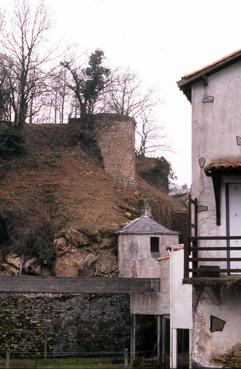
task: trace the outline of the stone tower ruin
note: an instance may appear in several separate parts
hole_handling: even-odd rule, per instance
[[[97,143],[100,149],[104,164],[105,170],[116,180],[126,185],[135,185],[135,121],[131,117],[115,114],[110,114],[104,113],[94,115],[94,123],[93,125]]]
[[[136,170],[135,165],[135,121],[134,119],[124,115],[105,113],[99,113],[101,114],[96,114],[91,117],[91,126],[102,157],[105,171],[109,174],[116,180],[125,186],[131,185],[136,186],[135,174]],[[69,118],[69,124],[75,125],[80,128],[84,122],[79,118]]]

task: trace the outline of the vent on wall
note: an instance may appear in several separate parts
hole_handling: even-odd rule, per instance
[[[214,101],[214,96],[205,96],[202,100],[203,103],[213,103]]]

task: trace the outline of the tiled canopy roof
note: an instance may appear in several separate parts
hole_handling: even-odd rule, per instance
[[[175,231],[172,231],[168,229],[156,222],[148,216],[146,215],[145,215],[132,221],[125,226],[120,230],[116,233],[121,234],[135,234],[142,235],[140,234],[147,235],[159,234],[162,235],[178,235],[179,233]]]
[[[207,176],[210,176],[216,173],[220,173],[221,174],[222,172],[226,173],[230,172],[237,173],[241,174],[241,159],[239,160],[230,160],[216,161],[212,162],[205,167],[204,169]]]
[[[222,159],[211,162],[206,166],[205,166],[204,170],[207,176],[212,177],[214,191],[215,195],[216,209],[216,224],[219,225],[221,224],[221,184],[220,177],[223,175],[233,175],[233,174],[241,176],[241,159]]]

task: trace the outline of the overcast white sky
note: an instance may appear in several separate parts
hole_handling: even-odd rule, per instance
[[[93,52],[97,47],[103,49],[107,59],[106,64],[111,66],[128,67],[137,73],[147,86],[158,88],[161,101],[157,114],[159,125],[165,127],[166,135],[165,141],[170,144],[173,152],[163,152],[164,156],[171,162],[175,173],[178,177],[178,183],[191,183],[191,105],[176,86],[176,81],[183,75],[207,64],[241,47],[241,0],[95,0],[46,0],[54,23],[53,34],[53,43],[61,37],[65,43],[78,43],[80,50]],[[14,4],[14,0],[0,0],[0,8],[8,8]],[[34,3],[38,0],[30,0]]]

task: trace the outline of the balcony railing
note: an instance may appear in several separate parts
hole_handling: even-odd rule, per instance
[[[186,239],[184,251],[184,280],[195,278],[211,277],[216,278],[231,276],[233,277],[237,276],[241,277],[241,236],[191,236]],[[240,246],[234,246],[231,244],[233,240],[240,240]],[[232,255],[232,251],[240,251],[240,257],[234,256]],[[226,245],[217,245],[220,241],[225,241]],[[208,240],[211,245],[207,244]],[[215,245],[213,245],[213,241],[215,241]]]

